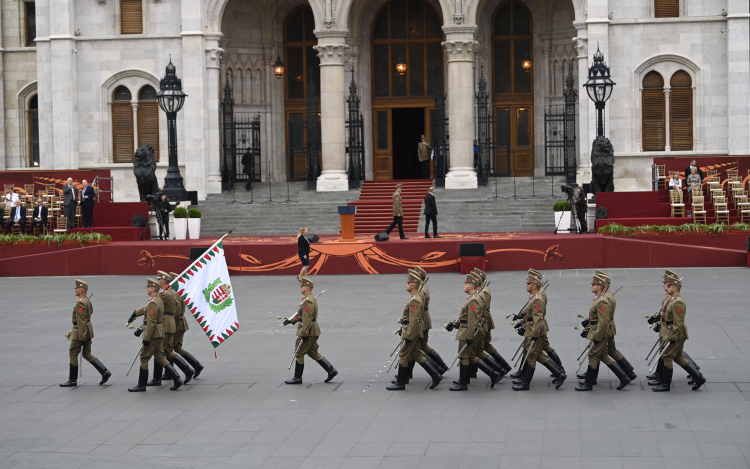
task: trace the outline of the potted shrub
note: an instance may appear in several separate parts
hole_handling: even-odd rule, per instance
[[[196,208],[190,208],[188,211],[188,230],[190,239],[199,239],[200,235],[201,219],[201,211]]]
[[[11,235],[9,234],[4,234],[0,233],[0,246],[8,245],[12,244],[11,239]]]
[[[86,241],[89,244],[104,244],[108,243],[111,239],[111,235],[105,235],[95,232],[91,232],[89,236]]]
[[[741,233],[750,231],[750,224],[737,222],[730,226],[732,234],[733,233]]]
[[[44,245],[48,245],[57,244],[55,241],[55,236],[51,234],[44,234],[40,236],[39,235],[38,241],[39,239],[39,244]]]
[[[654,226],[650,225],[642,225],[634,228],[634,233],[641,235],[652,235],[656,234],[656,231],[654,230]]]
[[[85,239],[84,234],[79,232],[80,233],[70,233],[64,236],[62,244],[85,244]]]
[[[36,244],[36,237],[32,235],[26,234],[19,234],[15,243],[17,245],[27,245]]]
[[[185,240],[187,236],[188,218],[188,212],[186,208],[179,206],[173,210],[174,225],[175,237],[178,240]]]
[[[682,232],[684,234],[698,234],[701,226],[699,224],[695,223],[685,223],[687,224],[680,225],[679,228]]]
[[[555,214],[555,225],[557,228],[558,233],[570,233],[570,222],[572,213],[571,204],[565,201],[559,201],[554,203],[553,210]]]
[[[678,226],[672,225],[662,225],[658,231],[658,234],[663,235],[672,235],[680,233],[680,230]]]
[[[707,225],[704,231],[708,234],[718,235],[719,234],[724,234],[725,230],[727,230],[727,226],[723,223],[712,223],[714,224]]]

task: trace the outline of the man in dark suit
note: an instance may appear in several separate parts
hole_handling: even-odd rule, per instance
[[[95,203],[95,198],[96,194],[94,188],[88,185],[87,180],[82,180],[83,188],[81,192],[81,199],[82,213],[84,225],[84,228],[91,228],[93,219],[93,211]]]
[[[169,240],[169,213],[173,211],[174,207],[168,202],[166,195],[162,195],[160,200],[156,202],[156,208],[160,213],[162,221],[162,225],[159,225],[159,235],[160,239]]]
[[[79,196],[77,188],[73,183],[73,178],[71,177],[67,179],[67,184],[63,186],[64,204],[63,213],[67,220],[69,228],[73,228],[75,226],[76,212],[76,206],[79,202]]]
[[[697,170],[697,174],[700,178],[702,183],[704,179],[704,174],[698,165],[697,167],[696,160],[692,158],[688,167],[686,167],[684,175],[686,179],[691,174],[691,170],[694,166]]]
[[[425,238],[432,238],[428,235],[429,231],[430,221],[433,225],[433,238],[441,238],[437,233],[437,219],[438,213],[436,205],[436,200],[434,194],[434,188],[430,186],[429,191],[424,200],[424,214],[426,218],[425,233]]]
[[[7,232],[10,233],[13,225],[16,224],[20,225],[21,229],[21,233],[25,234],[26,218],[26,211],[25,207],[21,204],[20,200],[17,200],[14,207],[11,210],[9,219],[7,223]]]
[[[40,197],[35,200],[37,205],[33,211],[31,225],[30,230],[31,234],[34,234],[34,230],[36,226],[40,226],[40,230],[39,235],[43,234],[43,229],[47,227],[48,208],[43,206],[43,201]]]
[[[248,176],[248,180],[245,186],[246,191],[250,191],[252,187],[252,180],[254,172],[254,157],[252,148],[248,148],[246,152],[243,156],[241,160],[241,164],[243,165],[243,172]]]

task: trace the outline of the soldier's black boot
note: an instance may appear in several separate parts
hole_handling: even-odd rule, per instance
[[[587,369],[585,381],[579,384],[575,389],[578,391],[591,391],[598,375],[598,368],[594,369],[589,365]]]
[[[646,383],[650,386],[657,386],[661,384],[661,382],[663,374],[664,367],[663,360],[659,359],[656,370],[656,375],[658,375],[653,378],[653,380]],[[648,378],[654,375],[650,375],[646,377]]]
[[[564,375],[565,371],[560,358],[556,352],[554,351],[553,351],[547,354],[549,358],[555,362],[561,370]],[[551,377],[555,377],[554,374],[550,374]]]
[[[173,381],[173,387],[170,387],[170,390],[174,391],[183,385],[183,381],[181,380],[179,375],[171,364],[164,367],[164,368],[168,375]]]
[[[469,378],[475,378],[479,377],[477,375],[478,368],[477,364],[470,364],[470,373]]]
[[[521,378],[524,374],[525,367],[521,367],[515,372],[509,375],[510,377],[514,379]]]
[[[528,362],[526,362],[523,367],[519,370],[520,376],[512,381],[512,384],[518,385],[523,383],[523,377],[525,374],[527,367],[529,367]]]
[[[500,376],[501,377],[497,380],[499,381],[500,380],[505,376],[506,372],[505,368],[500,364],[496,362],[492,356],[489,356],[483,360],[496,371]]]
[[[483,372],[489,376],[491,380],[491,388],[494,388],[494,386],[503,376],[491,366],[487,361],[487,359],[482,359],[477,362],[477,367]]]
[[[660,358],[657,363],[657,365],[656,369],[653,373],[646,376],[647,380],[660,380],[662,368],[663,366],[663,362]],[[647,384],[651,385],[651,382]]]
[[[148,369],[144,369],[139,366],[139,377],[137,385],[134,387],[128,388],[128,392],[145,392],[148,378]]]
[[[440,371],[439,369],[441,375],[447,372],[449,369],[448,367],[436,350],[432,349],[427,355],[429,357],[440,367]]]
[[[461,364],[459,365],[460,373],[460,378],[458,383],[453,382],[455,384],[448,389],[451,391],[467,391],[468,389],[470,370],[470,365],[465,365]]]
[[[683,368],[687,371],[692,379],[693,386],[692,390],[696,391],[706,382],[706,378],[696,369],[693,363],[689,361]]]
[[[683,351],[683,355],[685,358],[687,360],[694,366],[696,370],[700,370],[700,366],[698,366],[696,362],[692,360],[692,358]],[[690,385],[694,385],[695,383],[691,376],[689,375],[686,377],[691,380],[687,383]]]
[[[68,381],[60,384],[59,387],[76,387],[77,385],[78,366],[76,365],[69,364],[69,377]]]
[[[302,384],[302,379],[304,368],[304,364],[300,364],[295,359],[295,371],[294,376],[292,379],[288,380],[285,381],[286,384]]]
[[[325,357],[320,358],[317,362],[328,374],[327,379],[326,377],[325,383],[330,382],[338,373],[338,372]]]
[[[180,369],[185,375],[184,384],[188,384],[194,376],[194,371],[190,367],[186,361],[177,353],[172,360]]]
[[[512,369],[512,368],[506,360],[496,351],[495,351],[489,355],[493,356],[492,357],[500,366],[504,368],[505,372],[504,374],[505,374],[509,373]]]
[[[529,390],[530,383],[533,377],[536,368],[531,367],[527,362],[523,378],[521,383],[513,385],[512,388],[515,391],[522,391]]]
[[[659,392],[665,392],[670,391],[671,384],[673,373],[673,368],[671,368],[664,366],[662,372],[661,383],[657,386],[652,388],[652,391]]]
[[[556,389],[559,389],[567,378],[567,376],[564,371],[555,360],[550,359],[546,363],[542,364],[553,374],[550,375],[556,379],[552,382],[556,384]]]
[[[188,352],[181,356],[190,364],[190,366],[194,369],[194,373],[193,378],[197,378],[201,373],[203,371],[204,367],[197,359]]]
[[[430,389],[433,389],[438,386],[438,385],[442,379],[442,375],[439,373],[438,368],[434,363],[429,360],[425,360],[425,362],[420,364],[423,368],[430,376],[432,380],[430,387]]]
[[[145,386],[161,386],[161,381],[163,369],[162,365],[155,361],[154,364],[153,379],[148,382]]]
[[[392,391],[401,390],[405,390],[406,381],[409,371],[409,367],[403,367],[399,364],[397,373],[397,377],[396,382],[391,385],[386,387],[387,390]]]
[[[99,384],[104,385],[111,376],[111,372],[104,366],[98,358],[91,363],[95,368],[101,375],[102,379]]]
[[[431,364],[432,366],[438,373],[442,378],[442,368],[427,355],[425,355],[425,360]]]
[[[617,377],[620,381],[620,383],[617,387],[617,390],[621,390],[627,386],[631,381],[617,361],[613,361],[611,364],[607,365],[610,369]]]
[[[634,369],[633,367],[623,355],[623,358],[617,362],[624,371],[630,380],[630,381],[634,381],[637,377],[638,376],[634,373]]]
[[[412,370],[414,362],[410,362],[405,368],[406,370],[402,383],[405,384],[409,384],[410,380],[412,376]],[[397,367],[397,373],[394,377],[394,379],[390,382],[393,384],[397,384],[399,381],[399,371]]]

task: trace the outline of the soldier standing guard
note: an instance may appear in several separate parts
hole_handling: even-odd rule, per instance
[[[431,360],[427,360],[421,349],[422,339],[424,330],[423,321],[423,302],[418,290],[422,284],[421,277],[416,271],[409,271],[406,286],[406,290],[410,295],[405,305],[401,322],[401,339],[404,343],[399,352],[399,364],[396,381],[385,388],[391,391],[404,390],[409,376],[409,368],[411,362],[419,363],[432,378],[430,389],[435,388],[443,378]]]
[[[662,354],[663,366],[661,375],[660,384],[651,390],[658,392],[670,391],[673,372],[673,363],[676,363],[688,372],[694,383],[693,390],[698,390],[706,381],[705,377],[700,373],[692,363],[685,358],[683,354],[684,342],[689,339],[687,327],[685,323],[686,309],[686,303],[681,294],[682,281],[676,276],[664,276],[667,283],[667,291],[670,296],[664,311],[662,327],[668,330],[666,338],[668,342]]]
[[[427,274],[425,270],[418,266],[408,272],[413,272],[420,277],[421,283],[418,292],[422,300],[423,306],[423,336],[419,348],[427,357],[433,361],[441,375],[448,371],[448,367],[436,350],[435,350],[428,345],[429,335],[429,331],[432,327],[431,318],[429,311],[430,298],[430,291],[426,284]]]
[[[99,384],[104,385],[111,376],[111,372],[91,352],[91,346],[94,333],[91,317],[93,313],[93,307],[91,302],[87,295],[88,289],[88,283],[82,280],[75,279],[75,293],[78,298],[73,308],[72,315],[73,330],[68,334],[71,341],[69,351],[70,364],[69,367],[69,381],[60,384],[61,387],[77,387],[78,365],[78,356],[82,350],[83,357],[94,366],[97,371],[101,374],[102,378]]]
[[[148,278],[146,290],[150,300],[143,309],[145,313],[143,326],[135,331],[134,336],[142,338],[142,345],[140,356],[140,369],[138,385],[127,390],[131,392],[145,392],[148,378],[148,363],[152,356],[165,370],[168,376],[173,379],[174,385],[170,390],[177,390],[183,383],[178,374],[170,363],[164,358],[163,345],[164,329],[162,323],[164,311],[164,304],[158,293],[160,286],[158,281]]]
[[[318,363],[328,374],[325,383],[329,382],[339,373],[324,356],[318,353],[318,338],[321,333],[320,328],[317,322],[318,316],[318,307],[317,300],[312,293],[314,283],[308,279],[302,276],[300,290],[303,295],[302,301],[295,316],[284,321],[282,325],[297,324],[297,329],[295,347],[296,364],[294,378],[285,381],[286,384],[301,384],[304,367],[304,356],[307,355]]]
[[[174,341],[174,351],[182,357],[194,370],[193,378],[198,378],[204,368],[204,366],[191,354],[183,348],[183,342],[185,333],[189,328],[188,322],[184,315],[186,308],[185,302],[181,299],[176,291],[172,290],[177,300],[178,309],[175,315],[176,331]],[[170,272],[171,282],[178,278],[178,273]]]
[[[430,179],[430,170],[431,152],[433,148],[426,140],[425,135],[421,135],[421,141],[418,145],[418,158],[421,164],[422,168],[422,179]]]

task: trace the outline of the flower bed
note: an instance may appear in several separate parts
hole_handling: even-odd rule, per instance
[[[630,227],[615,223],[611,223],[598,229],[598,233],[603,235],[614,236],[626,236],[631,237],[645,235],[668,235],[691,234],[708,234],[717,235],[727,233],[746,233],[750,234],[750,224],[744,223],[736,223],[729,225],[723,223],[705,224],[690,223],[681,225],[645,225],[634,227]]]
[[[0,246],[5,245],[30,245],[34,244],[51,245],[74,244],[105,244],[112,240],[112,236],[93,232],[77,232],[79,233],[61,234],[48,234],[37,237],[32,235],[22,234],[0,234]]]

